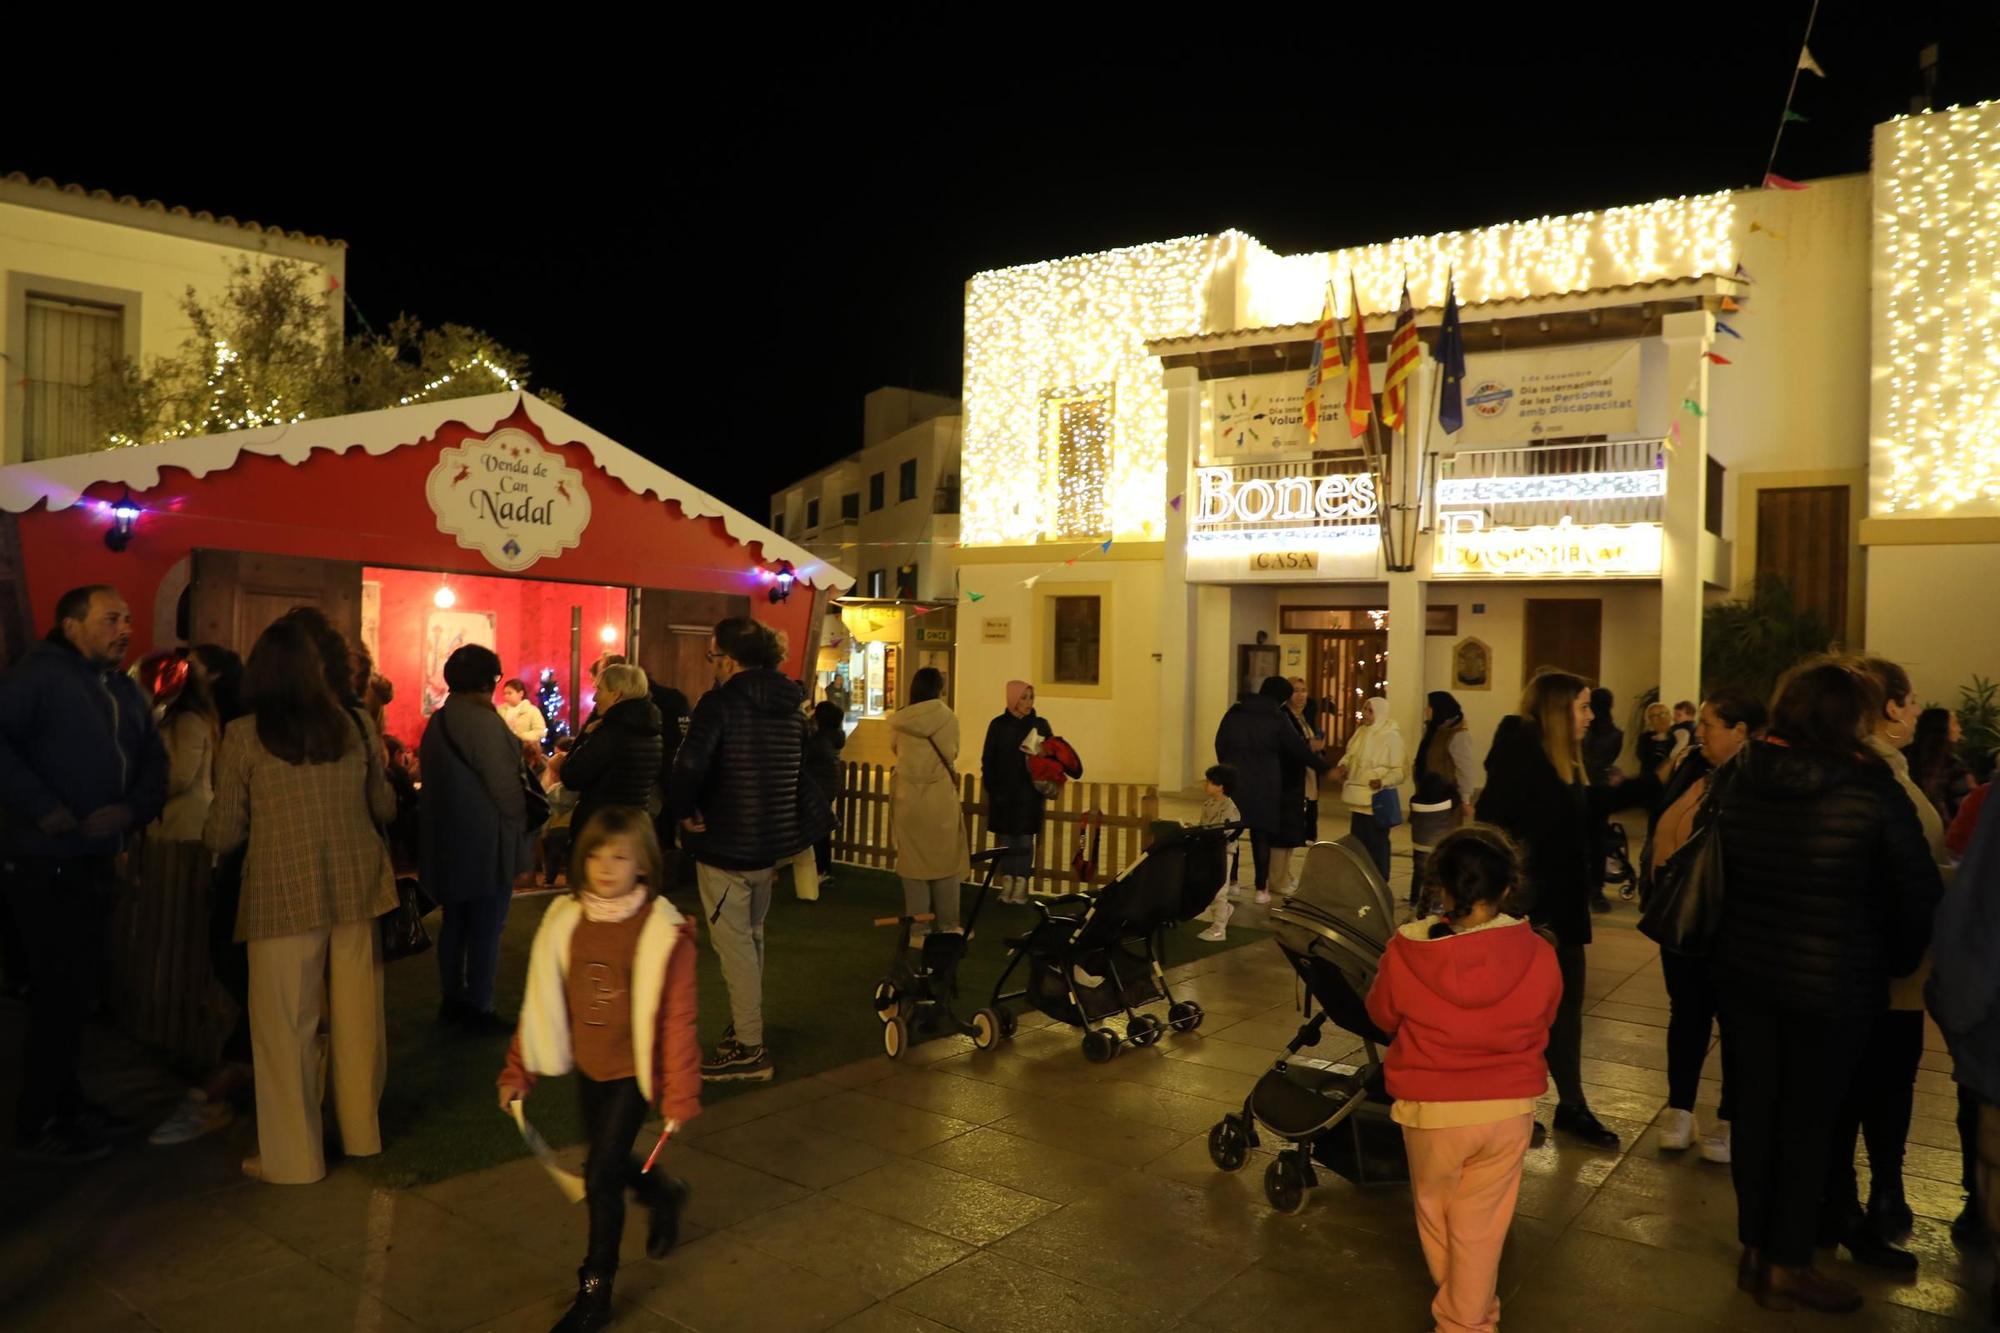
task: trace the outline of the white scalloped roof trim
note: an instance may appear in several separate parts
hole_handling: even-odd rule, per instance
[[[477,432],[489,431],[525,401],[530,418],[553,444],[583,444],[598,467],[634,493],[676,503],[689,518],[720,517],[729,536],[740,544],[760,546],[762,560],[790,560],[801,584],[847,590],[856,579],[754,520],[533,395],[505,392],[264,428],[101,451],[0,467],[0,512],[23,513],[43,503],[53,512],[76,504],[91,485],[114,484],[142,493],[159,485],[162,468],[181,468],[197,478],[233,467],[244,453],[273,457],[295,467],[319,449],[341,454],[355,447],[374,457],[434,437],[446,423],[460,422]]]

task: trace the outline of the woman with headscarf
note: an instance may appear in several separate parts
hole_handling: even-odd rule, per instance
[[[1236,766],[1237,782],[1233,797],[1251,836],[1257,903],[1270,902],[1272,849],[1301,846],[1305,838],[1305,781],[1308,768],[1325,773],[1331,763],[1311,747],[1287,710],[1294,688],[1283,676],[1268,676],[1256,695],[1240,700],[1228,710],[1218,728],[1215,745],[1218,762]]]
[[[1368,721],[1351,739],[1333,778],[1342,782],[1342,801],[1350,813],[1350,834],[1367,849],[1386,885],[1390,863],[1390,833],[1374,814],[1374,799],[1379,792],[1397,789],[1408,776],[1406,744],[1398,726],[1390,716],[1387,698],[1377,696],[1367,699]]]
[[[1430,849],[1469,818],[1481,771],[1475,747],[1457,699],[1447,691],[1434,691],[1427,695],[1424,730],[1411,773],[1417,786],[1411,802],[1409,819],[1413,856],[1413,870],[1409,893],[1409,904],[1422,915],[1421,886]]]
[[[982,752],[982,783],[988,804],[988,827],[998,843],[1010,852],[995,865],[1001,902],[1026,903],[1033,869],[1033,844],[1042,826],[1044,799],[1031,780],[1027,764],[1029,736],[1046,739],[1053,735],[1051,726],[1035,712],[1035,690],[1030,682],[1017,680],[1006,682],[1006,710],[990,722]]]

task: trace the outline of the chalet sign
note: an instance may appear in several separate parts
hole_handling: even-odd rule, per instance
[[[426,482],[426,496],[441,532],[454,536],[460,547],[480,551],[494,567],[515,573],[578,545],[590,517],[590,502],[582,474],[522,429],[508,428],[443,449]]]

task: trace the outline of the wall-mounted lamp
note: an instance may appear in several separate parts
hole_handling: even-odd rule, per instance
[[[112,519],[112,525],[105,535],[105,544],[112,552],[122,552],[128,547],[141,511],[128,490],[117,500],[107,506]]]
[[[771,603],[776,604],[788,600],[796,578],[795,569],[791,562],[780,560],[776,570],[771,576],[772,584],[768,594]]]

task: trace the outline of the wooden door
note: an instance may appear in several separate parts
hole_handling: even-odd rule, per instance
[[[1779,578],[1788,586],[1798,610],[1818,613],[1836,642],[1844,641],[1847,631],[1849,559],[1849,488],[1844,485],[1763,489],[1758,492],[1757,531],[1757,576]]]
[[[636,660],[651,681],[681,690],[693,704],[713,685],[714,668],[706,657],[714,624],[723,619],[750,614],[750,598],[740,595],[645,588],[635,590],[630,632]]]
[[[1329,736],[1329,751],[1338,754],[1365,721],[1366,698],[1387,693],[1387,633],[1369,630],[1314,632],[1309,641],[1309,670],[1307,679],[1310,692],[1322,701],[1321,728]]]
[[[1525,600],[1523,682],[1545,667],[1575,674],[1594,685],[1600,680],[1602,602],[1598,599],[1530,599]]]
[[[361,567],[359,563],[247,552],[198,550],[193,553],[190,593],[190,642],[219,644],[247,657],[258,636],[267,626],[296,606],[317,606],[356,648],[361,644]]]

